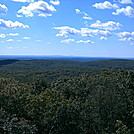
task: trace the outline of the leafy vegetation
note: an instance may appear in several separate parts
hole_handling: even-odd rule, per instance
[[[99,61],[84,63],[61,61],[40,61],[18,61],[12,64],[4,65],[0,68],[0,133],[5,134],[52,134],[134,134],[134,69],[134,61],[120,60]]]

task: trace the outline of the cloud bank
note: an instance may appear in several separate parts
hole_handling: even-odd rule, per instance
[[[55,29],[60,30],[58,34],[55,35],[58,36],[63,36],[67,37],[69,34],[74,35],[79,35],[80,33],[80,31],[74,28],[73,28],[66,26],[62,26],[64,27],[56,27],[52,28]]]
[[[52,16],[52,12],[54,12],[57,10],[51,5],[50,5],[46,2],[42,1],[38,1],[38,2],[31,3],[26,7],[27,6],[22,6],[22,7],[18,12],[19,17],[21,15],[23,15],[27,17],[32,17],[37,14],[39,16],[45,17],[50,16]]]
[[[64,26],[60,27],[53,27],[53,29],[59,30],[59,33],[55,35],[57,36],[61,36],[68,37],[68,35],[80,35],[86,37],[93,37],[93,35],[104,36],[111,36],[111,33],[107,30],[92,29],[86,28],[82,28],[79,30],[78,30],[74,28],[72,28],[68,26]]]
[[[124,32],[117,33],[117,36],[121,38],[118,40],[123,41],[134,41],[134,32],[128,32],[124,31]]]
[[[13,22],[10,20],[6,21],[2,19],[0,19],[0,27],[7,29],[11,29],[24,28],[29,28],[29,26],[27,25],[25,25],[17,21]]]
[[[122,8],[118,9],[114,12],[111,14],[115,15],[124,14],[125,16],[134,17],[134,8],[130,7],[132,6],[127,6],[126,8]]]
[[[119,22],[109,21],[105,23],[100,22],[102,21],[97,20],[96,23],[90,25],[90,27],[102,29],[109,30],[116,30],[120,29],[121,25],[122,26]]]
[[[114,4],[109,3],[111,2],[106,1],[103,3],[96,3],[92,6],[98,9],[115,9],[119,8],[118,5]]]

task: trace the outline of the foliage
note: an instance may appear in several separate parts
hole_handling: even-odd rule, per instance
[[[61,69],[59,64],[58,68],[43,69],[32,70],[34,69],[24,70],[13,69],[5,70],[11,65],[7,65],[1,69],[0,75],[4,78],[0,78],[0,132],[4,134],[19,134],[23,133],[30,134],[77,134],[121,134],[133,134],[134,132],[134,70],[129,70],[117,69],[117,70],[90,68],[72,68]],[[29,65],[22,65],[25,66],[29,67]],[[13,64],[18,64],[17,62]]]
[[[130,134],[130,133],[126,125],[123,124],[122,121],[117,120],[116,127],[117,127],[116,134]]]

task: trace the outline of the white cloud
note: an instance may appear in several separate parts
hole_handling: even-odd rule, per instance
[[[88,20],[92,20],[94,18],[88,17],[90,16],[86,13],[79,10],[81,9],[75,9],[76,14],[80,14],[84,15],[83,18],[83,19]]]
[[[19,18],[24,16],[20,15],[16,14],[16,16]]]
[[[68,44],[74,42],[76,41],[73,39],[65,39],[67,40],[62,40],[61,43],[66,43]]]
[[[67,40],[62,40],[61,43],[67,43],[67,44],[71,43],[75,42],[73,43],[79,43],[77,44],[82,43],[86,43],[84,44],[89,43],[95,43],[90,40],[80,40],[76,41],[73,39],[65,39]]]
[[[126,37],[126,38],[134,36],[134,32],[129,32],[123,31],[125,32],[121,32],[117,34],[118,36],[122,38],[122,37]]]
[[[19,36],[19,33],[10,33],[8,34],[6,35],[8,36]]]
[[[99,40],[107,40],[107,38],[103,36],[99,38],[101,39]]]
[[[134,41],[134,32],[128,32],[124,31],[124,32],[117,33],[117,37],[118,36],[121,38],[118,40],[123,41]]]
[[[10,29],[24,28],[29,28],[29,26],[27,25],[25,25],[17,21],[13,22],[9,20],[7,21],[6,21],[2,19],[0,19],[0,27]]]
[[[92,18],[87,16],[83,16],[83,19],[88,20],[92,20]]]
[[[91,44],[95,43],[90,40],[83,41],[85,40],[80,40],[75,43],[86,43],[84,44],[89,43],[93,43]]]
[[[122,13],[126,16],[133,17],[134,17],[134,8],[130,7],[132,6],[128,6],[125,8],[121,8],[116,10],[116,12],[111,13],[114,15],[118,15]]]
[[[60,1],[58,0],[50,0],[50,3],[54,5],[60,5]]]
[[[88,14],[84,12],[80,11],[80,9],[75,9],[75,12],[78,14],[83,14],[84,16],[88,16]]]
[[[0,38],[5,38],[7,36],[4,34],[0,34]]]
[[[68,35],[79,35],[87,37],[93,37],[93,35],[104,36],[111,36],[111,33],[107,30],[102,30],[94,29],[82,28],[79,30],[77,30],[77,29],[66,26],[62,26],[64,27],[56,27],[52,28],[55,29],[59,30],[59,33],[55,35],[57,36],[61,36],[68,37]]]
[[[119,0],[119,3],[124,4],[133,4],[132,0]]]
[[[58,36],[63,36],[67,37],[69,35],[67,34],[75,35],[79,35],[80,33],[80,31],[74,28],[73,28],[66,26],[62,26],[64,27],[56,27],[52,28],[55,29],[60,30],[59,34],[55,35]]]
[[[82,12],[78,9],[75,9],[76,13],[79,14]]]
[[[4,34],[1,33],[0,36],[0,38],[5,38],[7,36],[19,36],[19,34],[18,33],[14,33]]]
[[[18,12],[19,17],[21,15],[19,14],[25,15],[27,17],[32,17],[36,14],[38,14],[38,16],[47,17],[48,16],[52,16],[52,12],[55,12],[56,10],[51,4],[50,6],[47,2],[41,1],[37,1],[39,2],[30,3],[27,7],[23,6],[22,7]]]
[[[23,37],[23,39],[31,39],[31,37]]]
[[[0,14],[6,13],[8,10],[8,8],[4,5],[0,4]]]
[[[25,3],[26,2],[31,3],[29,2],[34,2],[34,0],[13,0],[11,1],[20,2],[24,2]]]
[[[85,28],[81,28],[81,35],[84,36],[90,36],[94,35],[103,36],[111,36],[112,35],[108,30],[104,30],[92,29]]]
[[[15,40],[11,39],[9,39],[5,41],[9,42],[13,42]]]
[[[115,9],[119,8],[118,5],[114,4],[109,3],[111,2],[106,1],[103,3],[96,3],[92,6],[95,7],[98,9]]]
[[[105,23],[100,22],[102,21],[97,20],[96,23],[90,25],[90,27],[102,29],[109,30],[116,30],[120,29],[121,25],[122,26],[119,22],[109,21]]]

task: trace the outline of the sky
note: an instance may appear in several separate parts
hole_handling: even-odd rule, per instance
[[[134,58],[134,1],[132,0],[73,0],[0,0],[0,55],[60,55],[69,56],[104,57],[125,57]]]

